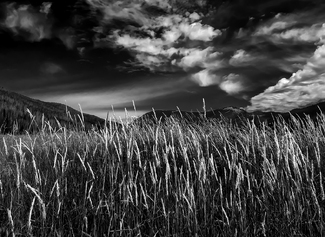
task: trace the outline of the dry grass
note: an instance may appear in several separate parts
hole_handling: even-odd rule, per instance
[[[69,131],[64,128],[55,131],[49,126],[42,126],[42,131],[35,135],[16,136],[12,135],[3,136],[0,141],[0,232],[5,235],[28,236],[325,236],[324,218],[325,214],[324,176],[325,170],[325,118],[320,116],[317,123],[308,120],[304,122],[296,120],[290,127],[280,120],[272,128],[263,126],[257,127],[249,121],[241,128],[224,121],[206,121],[199,125],[190,125],[174,119],[169,119],[166,123],[147,126],[125,125],[120,129],[109,128],[98,131]]]

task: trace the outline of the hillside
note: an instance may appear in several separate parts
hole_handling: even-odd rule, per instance
[[[88,114],[83,113],[83,115],[78,111],[68,106],[58,103],[50,102],[46,102],[30,98],[20,94],[0,89],[0,133],[6,133],[14,131],[21,133],[26,130],[31,131],[38,130],[42,123],[42,120],[49,121],[52,127],[56,128],[60,126],[73,127],[77,124],[81,128],[80,118],[83,118],[86,131],[94,127],[102,127],[105,123],[104,119]],[[275,119],[280,118],[290,122],[292,116],[302,118],[308,115],[314,120],[320,112],[325,110],[325,101],[320,103],[302,108],[299,108],[286,113],[256,111],[252,112],[248,112],[240,108],[232,107],[228,107],[221,109],[211,110],[204,112],[194,112],[174,110],[159,110],[151,111],[143,115],[133,122],[137,124],[147,124],[149,121],[154,123],[159,121],[164,122],[167,118],[172,117],[177,119],[181,119],[187,122],[194,123],[200,122],[203,119],[218,119],[222,118],[233,122],[239,124],[248,119],[253,120],[257,123],[264,123],[272,125]],[[31,113],[34,117],[32,120]]]
[[[160,121],[163,122],[170,117],[181,119],[190,122],[197,122],[204,118],[211,119],[218,119],[222,118],[227,120],[231,120],[236,123],[242,124],[243,121],[248,120],[254,120],[258,124],[263,123],[271,125],[278,119],[283,119],[287,122],[290,122],[293,117],[298,118],[304,118],[308,115],[314,122],[319,114],[325,111],[325,101],[320,103],[316,104],[304,107],[305,108],[298,108],[285,113],[275,112],[266,112],[260,111],[248,112],[240,108],[232,107],[228,107],[221,109],[212,110],[204,112],[193,112],[173,110],[158,110],[149,112],[145,114],[138,119],[138,122],[142,123],[141,122],[150,120],[154,122]]]
[[[188,122],[197,122],[203,119],[221,119],[219,118],[229,119],[234,121],[239,122],[246,118],[250,118],[250,114],[245,111],[245,110],[233,107],[226,107],[228,108],[206,111],[205,113],[197,111],[197,112],[182,111],[176,110],[158,110],[149,112],[140,117],[137,121],[139,122],[151,120],[152,122],[159,121],[164,122],[167,118],[172,117],[178,119],[182,119]]]
[[[17,132],[22,132],[26,130],[34,130],[42,124],[42,117],[44,114],[44,121],[49,121],[52,127],[58,127],[58,121],[61,125],[70,127],[75,125],[72,120],[80,122],[81,113],[73,108],[57,103],[45,102],[27,97],[17,93],[0,89],[0,122],[1,132],[12,132],[13,128]],[[83,113],[85,129],[89,129],[93,126],[100,126],[104,125],[104,120],[93,115]],[[32,124],[32,119],[28,109],[34,117],[34,121]]]

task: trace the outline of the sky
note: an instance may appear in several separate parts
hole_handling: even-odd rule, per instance
[[[183,110],[192,111],[202,110],[204,99],[206,109],[218,109],[230,106],[240,107],[250,111],[274,111],[283,112],[316,103],[325,99],[325,5],[322,0],[142,0],[80,0],[50,1],[35,0],[13,1],[0,2],[0,86],[8,90],[41,100],[66,104],[78,110],[80,105],[83,111],[104,118],[108,115],[125,116],[126,109],[129,116],[138,116],[153,109]]]

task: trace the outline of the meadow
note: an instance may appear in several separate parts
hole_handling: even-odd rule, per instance
[[[117,127],[113,124],[105,128],[86,131],[82,129],[69,130],[63,127],[55,129],[49,124],[43,123],[38,133],[21,135],[9,134],[0,137],[0,235],[5,236],[267,236],[325,236],[325,196],[324,192],[325,180],[325,117],[321,114],[315,122],[307,118],[303,120],[293,118],[293,123],[289,125],[279,118],[271,127],[264,124],[257,125],[248,119],[244,124],[237,125],[225,119],[217,120],[203,120],[198,123],[188,123],[176,118],[169,118],[163,123],[130,123]]]

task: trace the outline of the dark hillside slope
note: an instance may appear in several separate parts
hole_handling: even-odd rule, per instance
[[[300,115],[300,116],[304,115],[308,115],[309,116],[313,119],[319,114],[322,112],[323,114],[325,111],[325,102],[321,102],[307,107],[295,109],[291,111],[291,114],[296,115]]]
[[[278,112],[266,112],[260,111],[248,112],[242,109],[233,107],[229,107],[222,109],[213,110],[204,112],[192,112],[173,110],[158,110],[149,112],[145,114],[136,120],[134,121],[137,123],[144,124],[149,122],[155,123],[159,121],[163,122],[170,117],[183,120],[187,122],[199,122],[205,119],[225,119],[233,122],[239,124],[244,124],[246,120],[254,121],[256,125],[262,124],[266,124],[272,126],[276,120],[282,120],[289,123],[292,122],[292,118],[296,118],[305,119],[308,115],[314,122],[318,115],[325,112],[325,101],[317,104],[312,105],[302,108],[295,109],[289,112],[282,113]]]
[[[20,94],[4,90],[0,90],[0,120],[1,132],[12,132],[13,128],[17,132],[22,132],[26,130],[34,130],[41,126],[42,121],[42,117],[44,114],[44,121],[49,121],[53,127],[58,127],[57,121],[63,126],[71,127],[77,125],[71,120],[77,121],[81,127],[79,116],[81,117],[81,113],[73,108],[57,103],[45,102],[27,97]],[[103,126],[105,122],[104,120],[93,115],[83,114],[85,128],[89,129],[93,126]],[[28,109],[35,118],[33,122]]]
[[[244,121],[248,118],[250,118],[250,114],[243,110],[238,108],[232,107],[227,107],[227,108],[216,110],[212,110],[204,112],[193,112],[173,110],[158,110],[149,112],[145,114],[136,120],[134,121],[137,123],[148,123],[148,121],[155,123],[159,121],[164,122],[169,118],[173,118],[187,122],[198,122],[202,121],[206,119],[219,119],[223,118],[224,119],[231,120],[237,123],[240,123]]]
[[[305,120],[308,117],[315,122],[316,122],[318,116],[325,113],[325,102],[321,102],[319,103],[310,105],[305,107],[299,108],[292,110],[289,112],[279,113],[281,112],[269,112],[255,111],[251,113],[249,113],[251,117],[254,117],[256,122],[260,123],[261,122],[269,124],[267,125],[271,125],[276,121],[274,120],[280,119],[286,122],[291,123],[293,118]]]

